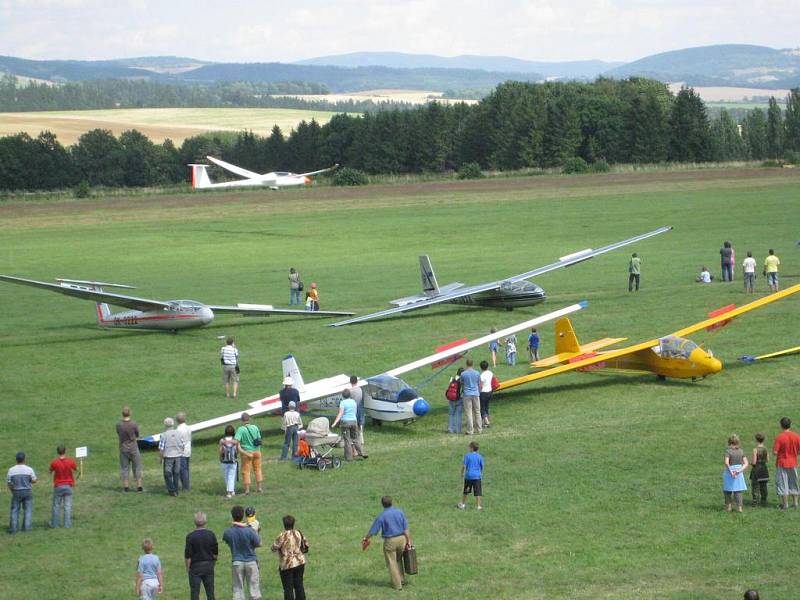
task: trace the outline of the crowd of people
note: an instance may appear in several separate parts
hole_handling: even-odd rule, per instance
[[[780,260],[775,254],[774,249],[769,249],[763,264],[762,273],[766,280],[770,292],[779,292],[779,276]],[[721,282],[732,282],[735,278],[736,267],[735,256],[735,251],[730,241],[725,241],[720,249],[721,269]],[[747,250],[747,255],[741,265],[745,293],[751,294],[755,293],[755,286],[757,267],[757,261],[753,258],[752,251]],[[714,276],[704,264],[695,279],[696,283],[709,284],[715,280]]]

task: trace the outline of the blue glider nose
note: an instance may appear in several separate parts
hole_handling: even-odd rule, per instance
[[[423,398],[419,398],[414,402],[413,407],[413,411],[416,416],[421,417],[428,413],[429,409],[429,405]]]

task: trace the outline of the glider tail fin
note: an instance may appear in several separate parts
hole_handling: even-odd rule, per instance
[[[202,189],[211,187],[212,183],[207,172],[208,165],[202,164],[188,164],[192,169],[192,189]]]
[[[576,335],[570,320],[568,317],[562,317],[555,322],[555,354],[568,353],[581,353],[582,351]]]
[[[101,302],[96,303],[97,318],[98,324],[102,326],[105,321],[111,320],[111,316],[112,314],[109,305]]]
[[[432,265],[428,255],[423,255],[419,257],[421,279],[423,291],[426,296],[435,296],[440,294],[440,291]]]
[[[288,377],[292,379],[293,385],[301,394],[304,390],[304,381],[296,361],[293,355],[288,355],[282,362],[282,369],[284,378]]]

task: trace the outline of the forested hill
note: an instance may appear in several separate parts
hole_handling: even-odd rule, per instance
[[[488,71],[514,73],[541,73],[545,78],[593,79],[604,72],[622,65],[623,63],[598,60],[568,61],[561,62],[533,61],[503,56],[460,55],[452,57],[424,54],[414,54],[398,52],[356,52],[345,54],[325,56],[296,61],[296,64],[337,66],[350,68],[369,66],[380,66],[405,69],[418,68],[478,69]]]
[[[653,55],[613,69],[605,74],[610,77],[619,78],[639,76],[652,78],[667,82],[682,81],[691,86],[718,86],[751,87],[770,89],[792,88],[800,86],[800,50],[779,50],[762,46],[743,45],[720,45],[682,49]]]

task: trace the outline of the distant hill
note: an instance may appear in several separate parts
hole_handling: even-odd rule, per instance
[[[542,74],[544,78],[592,79],[604,72],[625,64],[618,62],[608,62],[596,60],[556,62],[530,61],[511,57],[467,55],[451,57],[423,54],[414,54],[395,52],[357,52],[311,58],[299,61],[294,64],[348,67],[382,66],[401,69],[424,68],[449,69],[474,69],[498,72],[515,73],[531,73]]]
[[[605,75],[616,78],[635,76],[649,77],[668,82],[681,81],[693,86],[751,87],[769,89],[800,87],[800,50],[779,50],[763,46],[732,44],[690,48],[652,55],[607,71]]]
[[[153,72],[128,66],[121,61],[86,61],[64,60],[31,60],[5,56],[0,56],[0,72],[53,81],[72,81],[106,79],[133,78],[152,78]]]

